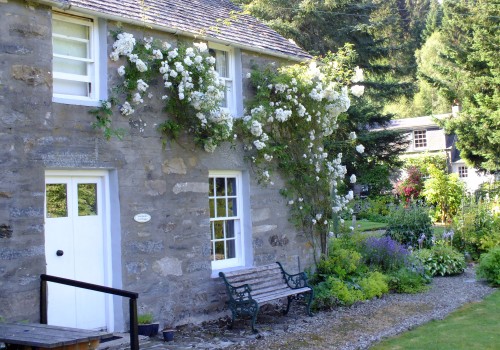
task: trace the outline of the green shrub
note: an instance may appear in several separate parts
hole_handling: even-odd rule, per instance
[[[144,313],[146,314],[142,314],[138,315],[138,324],[151,324],[153,321],[153,314],[151,313]]]
[[[356,202],[360,209],[357,215],[358,219],[366,219],[371,221],[380,222],[387,222],[387,215],[389,215],[391,207],[394,205],[394,199],[392,195],[390,196],[379,196],[371,198],[367,198]]]
[[[365,299],[371,299],[375,297],[380,297],[384,294],[389,293],[389,287],[387,281],[387,276],[377,271],[369,273],[364,277],[359,280],[358,284],[362,291]]]
[[[417,204],[412,204],[407,207],[401,206],[393,208],[388,217],[388,226],[386,231],[386,235],[406,246],[417,247],[421,246],[426,247],[431,245],[433,232],[431,220],[429,216],[429,209],[425,206]],[[419,240],[423,237],[422,244],[419,244]]]
[[[500,247],[495,247],[488,252],[481,255],[479,265],[477,269],[477,277],[486,279],[488,282],[494,286],[500,286]]]
[[[436,245],[429,249],[421,249],[414,252],[414,256],[423,263],[429,274],[433,276],[439,275],[443,276],[459,274],[463,272],[466,266],[465,259],[463,255],[452,247],[443,245]]]
[[[329,276],[322,282],[314,286],[315,296],[314,304],[315,308],[324,309],[328,309],[340,305],[350,306],[356,302],[381,296],[389,291],[389,287],[386,280],[386,276],[379,272],[370,272],[362,277],[343,280],[334,276]]]
[[[420,273],[411,269],[406,267],[403,267],[398,270],[391,273],[388,277],[388,282],[390,290],[399,293],[412,293],[410,294],[419,293],[425,291],[429,288],[427,284],[428,284],[428,280]]]
[[[340,305],[351,305],[358,301],[363,300],[364,296],[362,291],[360,289],[356,289],[352,284],[350,285],[346,282],[334,276],[328,276],[325,281],[315,286],[315,307],[320,309],[331,308]]]
[[[354,250],[346,249],[335,249],[330,256],[322,259],[318,262],[315,276],[313,276],[313,282],[319,282],[323,281],[329,276],[337,277],[343,280],[351,276],[355,276],[361,273],[366,269],[362,262],[362,257],[360,253]]]
[[[462,205],[462,209],[459,214],[454,219],[455,234],[453,244],[461,251],[469,253],[473,260],[478,260],[480,255],[500,243],[500,217],[494,215],[490,202],[480,200],[471,199]]]

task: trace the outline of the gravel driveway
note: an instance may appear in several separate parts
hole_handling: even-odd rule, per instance
[[[470,267],[462,275],[451,277],[435,277],[428,292],[416,294],[392,294],[348,307],[341,307],[331,311],[317,312],[314,317],[306,317],[303,305],[292,304],[290,313],[283,317],[276,307],[265,308],[258,314],[257,327],[261,332],[255,335],[250,332],[250,321],[236,321],[234,330],[228,330],[225,322],[216,322],[199,326],[185,326],[179,329],[173,342],[165,343],[159,338],[141,346],[141,350],[150,348],[178,350],[195,349],[225,349],[229,350],[244,349],[274,350],[315,349],[334,349],[338,350],[365,349],[384,338],[398,334],[434,319],[441,319],[464,304],[480,300],[495,290],[484,283],[476,281],[474,269]]]

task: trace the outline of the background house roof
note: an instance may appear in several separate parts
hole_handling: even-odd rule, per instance
[[[391,120],[389,125],[385,128],[378,127],[371,130],[373,131],[377,131],[385,129],[392,130],[407,130],[409,131],[417,129],[423,129],[433,127],[438,127],[438,125],[435,121],[435,119],[442,120],[451,117],[451,114],[440,114],[442,115],[426,116]]]
[[[61,2],[71,5],[71,9],[79,9],[94,13],[98,13],[104,17],[117,19],[118,16],[125,22],[129,21],[163,28],[167,31],[198,38],[227,44],[246,49],[278,56],[283,56],[296,60],[303,60],[312,56],[292,42],[286,39],[250,15],[235,15],[242,10],[227,0],[143,0],[144,5],[141,9],[141,1],[137,0],[65,0]],[[225,23],[228,19],[231,23]]]

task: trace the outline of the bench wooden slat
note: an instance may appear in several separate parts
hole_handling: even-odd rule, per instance
[[[312,300],[314,296],[313,290],[307,284],[307,279],[304,274],[293,275],[294,282],[305,287],[295,289],[289,286],[285,279],[285,275],[288,281],[291,275],[286,273],[283,269],[280,263],[261,266],[218,274],[222,277],[226,284],[226,290],[230,297],[228,305],[232,312],[232,321],[234,322],[235,317],[243,315],[252,315],[252,330],[256,331],[254,327],[259,305],[267,303],[274,300],[304,293],[310,294],[307,301],[307,313],[311,316],[310,308]],[[235,291],[232,287],[237,288],[248,284],[249,290],[241,288]],[[288,298],[287,313],[290,306],[291,298]]]
[[[277,291],[256,296],[255,300],[260,303],[265,303],[265,302],[281,298],[288,297],[288,296],[310,291],[310,288],[307,287],[295,290],[288,289],[290,290]]]

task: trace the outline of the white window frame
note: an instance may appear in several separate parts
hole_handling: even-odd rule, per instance
[[[427,135],[426,130],[414,130],[413,133],[413,140],[414,148],[417,149],[427,148]],[[425,145],[421,145],[422,142]]]
[[[231,90],[226,92],[227,99],[226,101],[227,107],[225,107],[233,116],[237,116],[236,91],[236,81],[235,77],[236,73],[235,69],[236,65],[236,57],[234,49],[230,47],[223,45],[213,43],[209,43],[208,48],[216,51],[222,51],[226,53],[227,62],[228,66],[228,77],[220,77],[226,87],[226,82],[231,82]]]
[[[89,16],[83,16],[72,13],[67,13],[53,12],[52,18],[56,20],[72,23],[89,27],[88,54],[88,59],[76,57],[61,55],[53,53],[53,57],[57,57],[61,58],[70,59],[87,63],[87,76],[76,74],[53,72],[54,85],[56,79],[71,81],[85,82],[90,84],[90,92],[88,96],[69,95],[57,93],[53,93],[53,102],[69,104],[95,106],[98,104],[100,95],[99,62],[100,53],[99,52],[99,34],[97,18]],[[52,37],[58,37],[78,41],[82,41],[82,39],[69,37],[61,34],[52,33]]]
[[[459,178],[467,178],[468,176],[468,170],[467,166],[458,166],[457,172],[458,171]]]
[[[212,270],[219,270],[234,267],[243,266],[245,261],[243,245],[244,239],[243,211],[242,184],[242,173],[239,171],[218,171],[214,170],[209,172],[209,181],[213,181],[214,178],[236,178],[236,195],[237,215],[231,216],[218,217],[214,218],[210,217],[210,243],[211,251],[215,251],[212,222],[224,220],[234,220],[235,224],[235,258],[216,260],[211,260],[211,264]],[[227,196],[220,197],[209,193],[209,200],[213,200],[217,198],[227,198]]]

